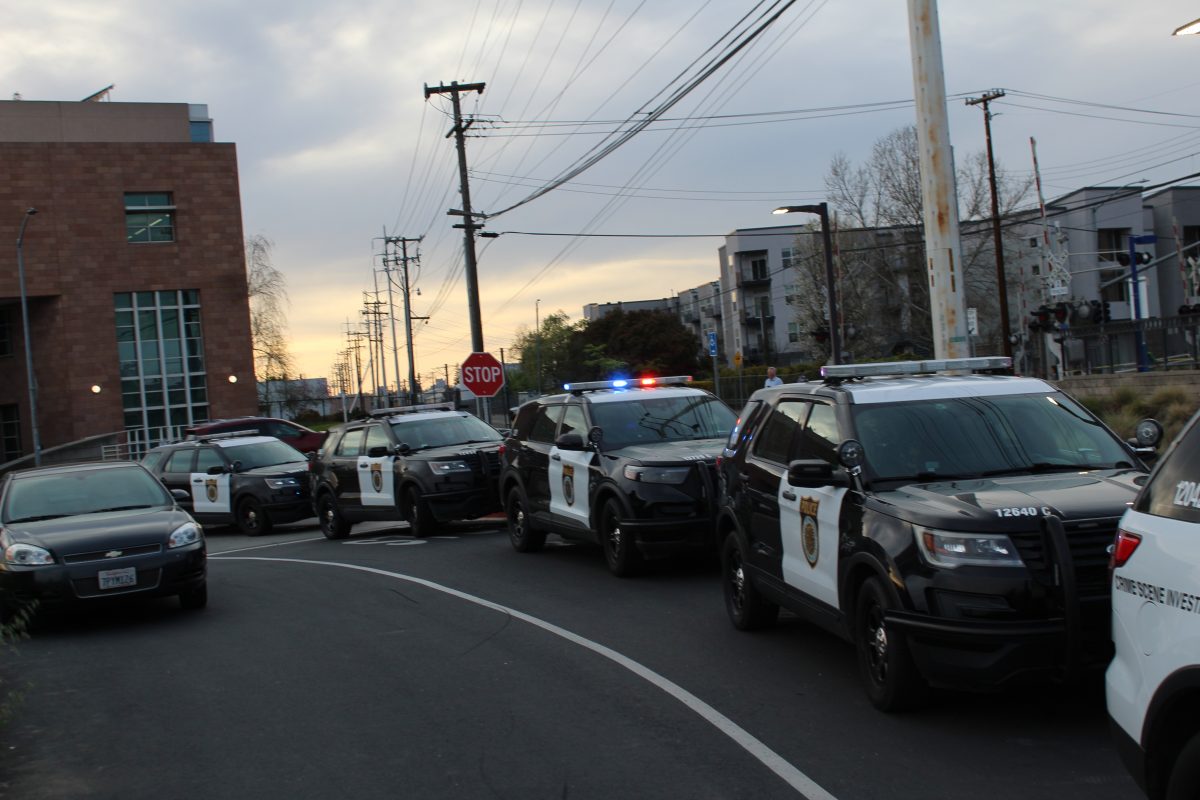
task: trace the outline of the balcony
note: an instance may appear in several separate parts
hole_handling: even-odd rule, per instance
[[[741,275],[741,286],[746,289],[761,288],[769,288],[771,284],[771,279],[768,273],[762,272],[757,272],[747,275]]]

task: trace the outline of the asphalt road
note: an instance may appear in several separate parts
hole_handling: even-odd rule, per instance
[[[1109,743],[1102,686],[1048,687],[989,696],[942,693],[921,713],[888,717],[871,708],[859,685],[852,647],[786,615],[773,631],[737,633],[724,616],[717,572],[702,562],[664,562],[636,580],[611,577],[597,548],[551,543],[542,554],[516,554],[497,522],[453,525],[442,537],[412,541],[403,525],[363,525],[345,542],[326,541],[312,525],[291,525],[254,540],[220,528],[210,532],[209,608],[190,614],[168,600],[42,618],[29,639],[0,650],[0,690],[7,689],[7,721],[0,721],[0,798],[564,798],[930,798],[1106,800],[1140,797]]]

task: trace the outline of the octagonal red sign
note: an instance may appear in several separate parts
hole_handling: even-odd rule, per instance
[[[461,379],[464,386],[475,395],[481,397],[493,397],[504,386],[504,374],[502,366],[496,358],[487,352],[473,352],[461,364]]]

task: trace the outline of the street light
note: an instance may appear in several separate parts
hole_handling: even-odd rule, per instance
[[[774,209],[773,214],[783,214],[800,212],[818,214],[821,220],[827,287],[828,310],[830,324],[831,364],[841,364],[841,337],[839,325],[832,251],[832,244],[829,224],[828,205],[825,201],[815,205],[786,206]]]
[[[1197,19],[1182,26],[1176,29],[1172,34],[1175,36],[1200,34],[1200,19]]]
[[[31,216],[37,213],[36,208],[31,207],[26,210],[20,226],[16,246],[20,297],[22,316],[24,344],[27,374],[28,393],[30,409],[30,420],[35,466],[41,466],[41,445],[37,417],[37,396],[36,381],[33,365],[29,321],[23,259],[23,240],[26,226]]]

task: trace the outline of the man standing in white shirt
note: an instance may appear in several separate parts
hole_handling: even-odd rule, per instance
[[[767,376],[764,382],[764,388],[769,388],[783,384],[783,380],[776,375],[776,368],[772,366],[767,368]]]

